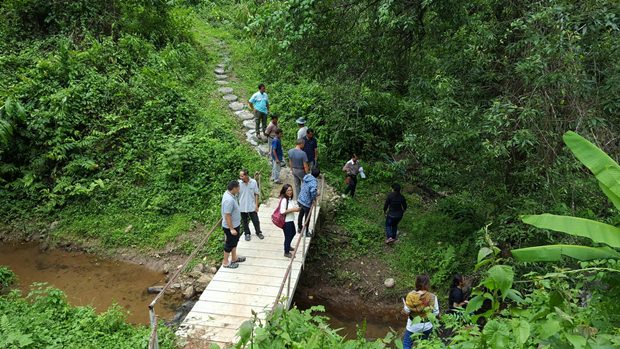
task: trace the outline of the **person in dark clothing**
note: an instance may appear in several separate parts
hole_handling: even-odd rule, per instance
[[[460,274],[456,274],[453,278],[452,285],[450,289],[448,301],[449,307],[448,313],[457,313],[459,308],[466,306],[468,302],[467,299],[467,295],[463,288],[465,284],[463,276]]]
[[[386,234],[386,239],[385,243],[389,244],[397,241],[397,233],[398,225],[402,218],[407,208],[407,203],[405,197],[400,192],[402,187],[396,183],[391,186],[393,190],[387,197],[383,208],[386,218],[385,228]]]

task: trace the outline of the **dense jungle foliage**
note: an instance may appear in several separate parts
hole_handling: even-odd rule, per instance
[[[352,152],[359,154],[369,178],[361,182],[356,200],[346,200],[337,213],[335,233],[318,236],[316,259],[337,250],[336,263],[369,255],[386,262],[399,281],[392,296],[396,303],[416,273],[430,272],[434,288],[442,292],[455,271],[475,275],[474,296],[465,315],[437,320],[443,329],[420,348],[612,348],[620,346],[619,267],[615,260],[582,261],[564,259],[553,264],[523,263],[510,258],[510,249],[561,243],[605,248],[599,241],[554,232],[521,222],[520,215],[546,213],[586,218],[618,227],[620,212],[601,192],[596,178],[565,148],[562,137],[568,131],[576,131],[618,161],[620,154],[620,2],[610,0],[556,1],[361,0],[183,1],[143,0],[79,1],[5,0],[0,8],[0,230],[37,230],[57,219],[59,236],[98,239],[105,246],[161,247],[194,227],[192,221],[211,222],[217,215],[222,186],[242,167],[264,170],[265,162],[238,141],[234,122],[209,95],[216,87],[204,79],[216,63],[207,27],[226,34],[238,77],[250,93],[258,80],[267,84],[274,112],[282,115],[285,130],[295,129],[294,118],[304,116],[317,131],[320,147],[320,164],[333,186],[342,187],[341,166]],[[8,347],[37,347],[36,334],[51,326],[55,334],[69,333],[68,328],[105,333],[100,342],[144,346],[145,330],[126,327],[114,309],[98,317],[89,309],[69,307],[58,291],[39,291],[23,299],[14,293],[0,298],[0,332]],[[268,323],[245,325],[239,348],[251,340],[257,347],[352,348],[383,348],[401,340],[393,335],[371,343],[362,338],[345,340],[314,313],[277,311]],[[382,242],[382,202],[391,182],[401,182],[411,207],[401,225],[401,243],[386,252]],[[16,312],[61,316],[62,321],[3,321],[2,313]],[[339,270],[325,270],[334,281],[355,281]],[[291,146],[294,132],[286,132],[286,144]]]

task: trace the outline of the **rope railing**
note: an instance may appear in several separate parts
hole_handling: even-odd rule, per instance
[[[157,317],[155,313],[155,305],[164,294],[171,286],[176,279],[187,266],[189,263],[204,246],[213,232],[221,223],[222,219],[220,218],[211,228],[203,239],[178,269],[155,297],[152,302],[148,305],[150,322],[151,332],[148,348],[151,349],[159,349],[157,330],[158,325],[157,322]]]

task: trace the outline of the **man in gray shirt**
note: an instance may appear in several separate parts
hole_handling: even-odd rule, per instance
[[[227,190],[223,195],[221,205],[222,227],[225,234],[224,255],[222,265],[225,268],[238,268],[238,263],[246,261],[246,257],[237,256],[236,251],[239,238],[239,232],[241,221],[240,207],[235,196],[239,193],[240,186],[238,181],[235,180],[228,183]]]
[[[288,151],[289,163],[294,179],[295,193],[297,197],[299,195],[303,178],[309,170],[307,154],[303,150],[304,144],[304,140],[305,139],[301,138],[296,140],[296,147]]]
[[[240,184],[239,199],[239,203],[241,214],[241,222],[246,241],[251,241],[251,236],[249,226],[249,221],[251,218],[255,231],[255,232],[260,239],[265,239],[261,231],[258,215],[259,205],[259,197],[260,191],[257,182],[249,176],[249,171],[243,168],[240,172],[239,186]]]

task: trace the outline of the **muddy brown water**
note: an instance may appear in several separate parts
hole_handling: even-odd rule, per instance
[[[128,321],[135,324],[149,324],[148,305],[155,296],[146,293],[147,287],[164,284],[165,277],[163,273],[153,271],[143,266],[104,258],[80,252],[69,252],[57,249],[41,252],[38,245],[33,243],[26,244],[0,244],[0,265],[5,265],[12,269],[18,277],[18,286],[25,296],[29,291],[31,284],[35,282],[44,282],[65,292],[67,296],[69,303],[75,306],[92,305],[99,314],[107,309],[115,302],[128,311]],[[162,320],[169,320],[174,317],[175,309],[183,302],[171,295],[165,295],[156,308],[157,317]]]

